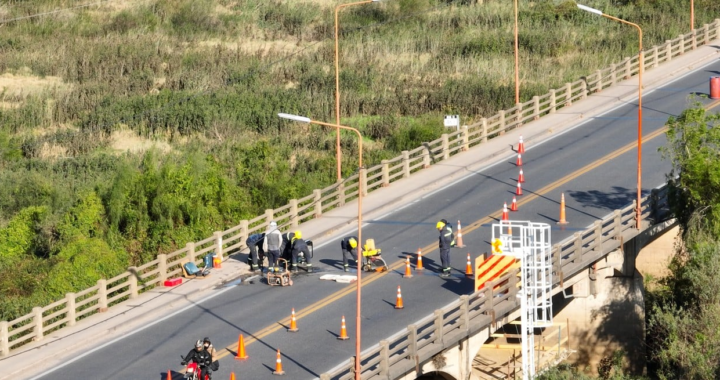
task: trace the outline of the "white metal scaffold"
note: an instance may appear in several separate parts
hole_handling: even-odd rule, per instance
[[[501,242],[501,254],[514,256],[521,260],[521,288],[517,294],[521,299],[521,324],[522,368],[523,380],[534,379],[536,372],[535,364],[534,331],[536,327],[547,327],[553,324],[552,299],[551,301],[552,279],[551,240],[550,225],[543,223],[535,223],[527,221],[502,221],[492,225],[492,243]]]

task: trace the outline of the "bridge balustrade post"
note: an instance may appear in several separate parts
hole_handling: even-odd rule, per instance
[[[574,236],[574,244],[573,261],[580,259],[581,259],[582,253],[582,235],[580,232],[576,232],[573,236]]]
[[[219,231],[215,231],[214,233],[215,243],[215,256],[219,258],[222,262],[223,260],[223,253],[224,255],[223,248],[223,232]]]
[[[442,154],[443,160],[447,160],[448,159],[450,155],[449,148],[449,138],[448,134],[443,134],[441,135],[442,143]]]
[[[613,222],[614,228],[614,233],[615,239],[619,240],[622,235],[622,231],[621,227],[622,221],[622,216],[620,211],[615,209],[614,214],[614,224]]]
[[[459,305],[461,313],[460,314],[460,329],[467,332],[469,329],[469,299],[468,295],[461,295],[460,298],[460,305]]]
[[[321,374],[320,376],[320,380],[331,380],[331,379],[330,375],[326,374]]]
[[[9,326],[7,321],[0,321],[0,356],[5,357],[9,354]]]
[[[160,283],[164,282],[167,278],[167,255],[165,254],[158,254],[157,258],[158,264],[158,278]]]
[[[539,96],[533,96],[533,120],[538,120],[540,116],[540,107]]]
[[[430,146],[427,142],[423,142],[422,145],[425,149],[425,151],[423,157],[423,168],[429,168],[431,165],[431,160],[432,152]]]
[[[672,60],[672,41],[670,40],[666,40],[665,43],[665,51],[666,49],[665,56],[665,62]]]
[[[98,293],[98,312],[106,312],[108,309],[107,285],[107,282],[104,278],[97,281]]]
[[[412,324],[408,326],[408,354],[408,359],[412,360],[416,357],[417,353],[418,336],[417,335],[417,325]]]
[[[509,285],[509,289],[510,299],[515,305],[519,305],[520,301],[518,297],[518,285],[519,281],[517,275],[511,275],[508,281]]]
[[[290,207],[290,217],[291,225],[294,229],[295,228],[299,225],[298,210],[298,200],[296,199],[290,199],[289,203]]]
[[[570,83],[566,83],[565,87],[566,95],[566,106],[568,106],[568,107],[572,105],[572,87]]]
[[[67,326],[72,326],[76,324],[76,297],[75,293],[66,293],[66,312]]]
[[[552,249],[553,261],[553,269],[556,273],[560,273],[562,268],[561,263],[562,258],[561,255],[561,248],[559,244],[555,244]]]
[[[697,38],[696,31],[695,29],[691,31],[692,36],[692,40],[691,47],[692,45],[692,50],[696,50],[697,46]]]
[[[484,308],[487,313],[491,312],[494,307],[493,286],[492,282],[486,282],[484,285],[483,295],[484,293],[485,303]],[[487,285],[490,284],[490,286]]]
[[[389,344],[387,340],[382,340],[379,342],[380,350],[379,354],[380,358],[379,368],[381,376],[389,376]]]
[[[482,131],[482,141],[483,143],[487,143],[488,139],[488,125],[487,118],[483,118],[481,119]]]
[[[603,222],[601,221],[595,221],[594,224],[594,233],[595,231],[594,238],[594,248],[596,251],[600,251],[602,246],[602,226]]]
[[[461,128],[462,134],[462,151],[468,151],[469,149],[469,133],[468,126],[464,124]]]
[[[368,192],[367,170],[367,169],[363,167],[359,169],[359,180],[362,184],[362,188],[361,195],[363,197],[367,196]]]
[[[248,220],[241,220],[240,223],[240,230],[241,238],[243,243],[248,239],[249,235],[249,224]]]
[[[613,62],[611,65],[610,75],[611,77],[611,85],[615,85],[617,83],[617,79],[616,66]]]
[[[706,23],[703,27],[704,40],[704,44],[706,45],[709,44],[710,40],[709,35],[709,25],[707,24]]]
[[[409,152],[405,150],[406,151],[402,151],[403,172],[403,177],[406,178],[410,177],[410,171],[409,156]]]
[[[43,330],[43,322],[42,307],[34,307],[32,310],[33,315],[34,331],[34,341],[42,341],[44,333]]]
[[[344,183],[340,183],[337,188],[339,199],[339,206],[345,205],[346,202],[345,185]]]
[[[685,51],[685,39],[683,35],[681,34],[679,37],[680,44],[679,45],[679,51],[678,55],[683,55]]]
[[[195,262],[196,258],[195,251],[195,243],[193,242],[188,242],[186,245],[187,254],[186,255],[187,259],[191,262]]]
[[[583,79],[580,86],[581,88],[581,99],[583,99],[587,98],[588,91],[588,87],[587,78],[583,78]]]
[[[555,113],[557,108],[556,103],[556,93],[555,89],[551,89],[549,95],[550,93],[549,106],[549,113]]]
[[[139,294],[138,289],[138,280],[139,274],[136,266],[132,266],[127,269],[130,272],[130,276],[128,277],[129,289],[130,294],[128,298],[133,299],[137,298]]]
[[[435,317],[434,324],[435,332],[435,336],[434,343],[443,345],[443,339],[444,331],[443,333],[444,317],[444,313],[440,310],[435,310],[434,313]]]
[[[629,79],[631,76],[631,59],[628,57],[626,57],[625,60],[624,75],[624,79]]]
[[[720,38],[720,21],[716,20],[715,23],[716,25],[715,38]]]
[[[500,110],[499,113],[499,129],[501,133],[501,134],[505,132],[506,125],[505,116],[505,112],[504,110]]]
[[[390,185],[389,174],[389,165],[388,160],[383,160],[381,161],[382,169],[382,187],[386,187]]]
[[[314,189],[313,192],[314,197],[313,201],[314,205],[314,218],[318,218],[321,217],[322,213],[322,201],[321,203],[322,194],[320,189]],[[273,219],[267,219],[269,221]]]
[[[522,125],[523,102],[515,104],[515,114],[514,127],[516,128]]]
[[[654,46],[653,48],[652,55],[653,63],[653,67],[657,67],[659,64],[659,50],[657,46]]]

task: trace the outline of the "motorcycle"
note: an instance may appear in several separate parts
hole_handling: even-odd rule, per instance
[[[200,380],[200,368],[198,364],[194,361],[190,361],[190,362],[186,364],[186,370],[184,378],[188,380]],[[203,380],[211,380],[210,375],[206,374]],[[185,364],[184,360],[181,364]]]

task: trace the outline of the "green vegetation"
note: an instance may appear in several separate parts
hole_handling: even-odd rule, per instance
[[[290,123],[276,117],[277,112],[296,113],[327,121],[334,121],[333,2],[274,0],[150,0],[133,2],[113,2],[4,23],[0,46],[0,84],[4,89],[0,103],[0,267],[7,275],[0,278],[0,319],[11,319],[70,291],[92,286],[98,278],[114,276],[127,265],[136,265],[253,216],[334,183],[334,132]],[[342,11],[341,49],[342,123],[360,128],[368,139],[365,154],[369,166],[443,134],[442,114],[459,113],[467,123],[513,105],[512,3],[493,1],[393,0]],[[526,100],[634,54],[638,35],[624,26],[576,10],[572,2],[543,1],[520,5],[521,97]],[[687,32],[687,5],[672,0],[607,3],[605,11],[643,25],[647,47]],[[68,4],[55,0],[6,4],[0,10],[4,20],[63,8]],[[343,134],[343,173],[349,176],[355,169],[356,145],[351,134]],[[698,24],[710,22],[720,9],[717,1],[695,0]]]

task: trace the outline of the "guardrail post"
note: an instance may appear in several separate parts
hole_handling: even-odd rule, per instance
[[[67,322],[67,326],[72,326],[76,324],[76,297],[75,293],[66,293],[66,307],[67,311],[66,314]]]
[[[299,223],[298,212],[298,203],[297,199],[292,199],[289,201],[290,207],[290,217],[291,225],[294,229],[295,228],[297,227]]]
[[[269,224],[270,222],[274,220],[274,210],[272,209],[266,209],[264,215],[265,213],[265,222]]]
[[[449,141],[448,134],[443,134],[441,135],[442,143],[443,160],[447,160],[448,159],[450,155],[449,148]]]
[[[469,149],[469,130],[467,125],[463,125],[461,128],[462,134],[462,151],[468,151]]]
[[[381,161],[382,169],[382,182],[381,187],[385,187],[389,186],[390,182],[389,181],[389,165],[388,160],[383,160]]]
[[[368,183],[367,178],[367,171],[365,167],[359,169],[359,180],[361,184],[362,182],[362,187],[361,196],[367,196]]]
[[[580,84],[581,90],[581,99],[583,99],[587,98],[588,91],[588,87],[587,83],[588,79],[586,76],[581,82],[581,86]]]
[[[523,103],[517,103],[515,106],[515,114],[514,127],[516,128],[522,125],[522,121]]]
[[[611,67],[610,73],[611,79],[611,85],[615,85],[617,82],[616,64],[612,62]]]
[[[482,141],[483,143],[487,143],[488,139],[488,125],[487,118],[483,118],[481,119],[482,129]]]
[[[505,112],[504,110],[500,110],[499,113],[499,128],[500,134],[503,134],[505,132],[506,124],[505,116]]]
[[[195,248],[195,243],[193,242],[189,242],[186,244],[187,254],[187,259],[191,261],[189,262],[194,262],[196,261]]]
[[[413,324],[408,326],[408,359],[412,360],[416,357],[417,353],[417,339],[418,341],[417,332],[417,326]]]
[[[106,312],[108,309],[107,285],[106,279],[101,279],[97,281],[98,293],[98,312]]]
[[[549,113],[555,113],[557,108],[556,103],[556,93],[555,89],[551,89],[549,95]]]
[[[620,239],[622,234],[621,226],[622,222],[622,216],[619,210],[615,210],[614,213],[614,225],[615,239]]]
[[[572,260],[574,261],[581,258],[582,254],[582,234],[579,232],[577,232],[573,234],[574,238],[574,251],[572,255],[573,259]]]
[[[706,23],[703,27],[704,40],[704,44],[706,45],[709,44],[710,40],[709,35],[709,25],[707,24]]]
[[[130,299],[134,299],[138,297],[138,280],[139,274],[137,271],[137,267],[133,266],[128,268],[128,270],[130,273],[128,280],[129,285]]]
[[[43,322],[42,307],[35,307],[32,309],[34,328],[34,341],[39,341],[43,339]]]
[[[631,76],[631,60],[629,57],[625,57],[624,74],[624,79],[628,80]]]
[[[9,327],[7,321],[0,321],[0,350],[1,354],[0,356],[4,357],[9,354]]]
[[[429,168],[431,165],[431,157],[432,153],[429,145],[427,142],[423,142],[422,145],[425,149],[425,152],[423,156],[423,168]]]
[[[659,50],[657,46],[654,46],[652,51],[653,67],[657,67],[659,64],[659,54],[658,50]]]
[[[159,274],[158,276],[161,283],[165,281],[167,278],[167,255],[165,254],[158,254],[157,258],[158,262],[158,266]]]
[[[403,172],[403,178],[407,178],[410,177],[410,171],[409,156],[409,152],[405,150],[406,151],[402,151]]]
[[[540,107],[539,96],[533,96],[533,120],[538,120],[540,116]]]
[[[249,235],[249,224],[248,220],[241,220],[240,223],[241,238],[243,243],[248,239]]]
[[[692,45],[692,50],[696,50],[697,46],[697,40],[696,31],[694,28],[692,31],[691,29],[692,40],[691,47]]]
[[[338,206],[341,206],[345,205],[346,201],[345,186],[344,182],[341,182],[338,186],[337,188],[339,200],[339,202]]]
[[[459,320],[461,330],[468,331],[469,329],[469,299],[468,295],[461,295],[459,299],[460,301],[460,322]]]
[[[672,41],[670,40],[666,40],[665,43],[666,44],[665,49],[666,50],[665,55],[665,62],[672,60]]]
[[[716,20],[716,29],[715,38],[720,38],[720,21]]]
[[[566,97],[566,106],[568,106],[568,107],[572,105],[572,87],[570,83],[566,83],[565,87]]]
[[[223,247],[223,232],[219,231],[215,231],[214,233],[215,243],[215,256],[217,256],[222,262],[223,260],[223,254],[224,256]]]
[[[594,243],[594,249],[599,251],[601,249],[602,243],[602,226],[603,222],[601,221],[595,221],[594,224],[595,235],[594,238],[595,242]]]
[[[313,200],[315,212],[314,213],[314,218],[319,218],[322,214],[322,206],[321,202],[322,194],[320,189],[315,189],[314,191],[313,189],[314,198]]]
[[[434,344],[443,344],[443,337],[444,313],[440,310],[435,310],[434,313],[435,317],[434,324],[435,331]]]
[[[683,35],[681,34],[679,37],[680,44],[679,45],[679,51],[678,55],[680,55],[684,54],[685,50],[685,39]]]
[[[385,376],[389,375],[389,344],[387,340],[381,340],[379,343],[380,350],[379,354],[380,358],[379,368],[380,372],[380,375]]]

